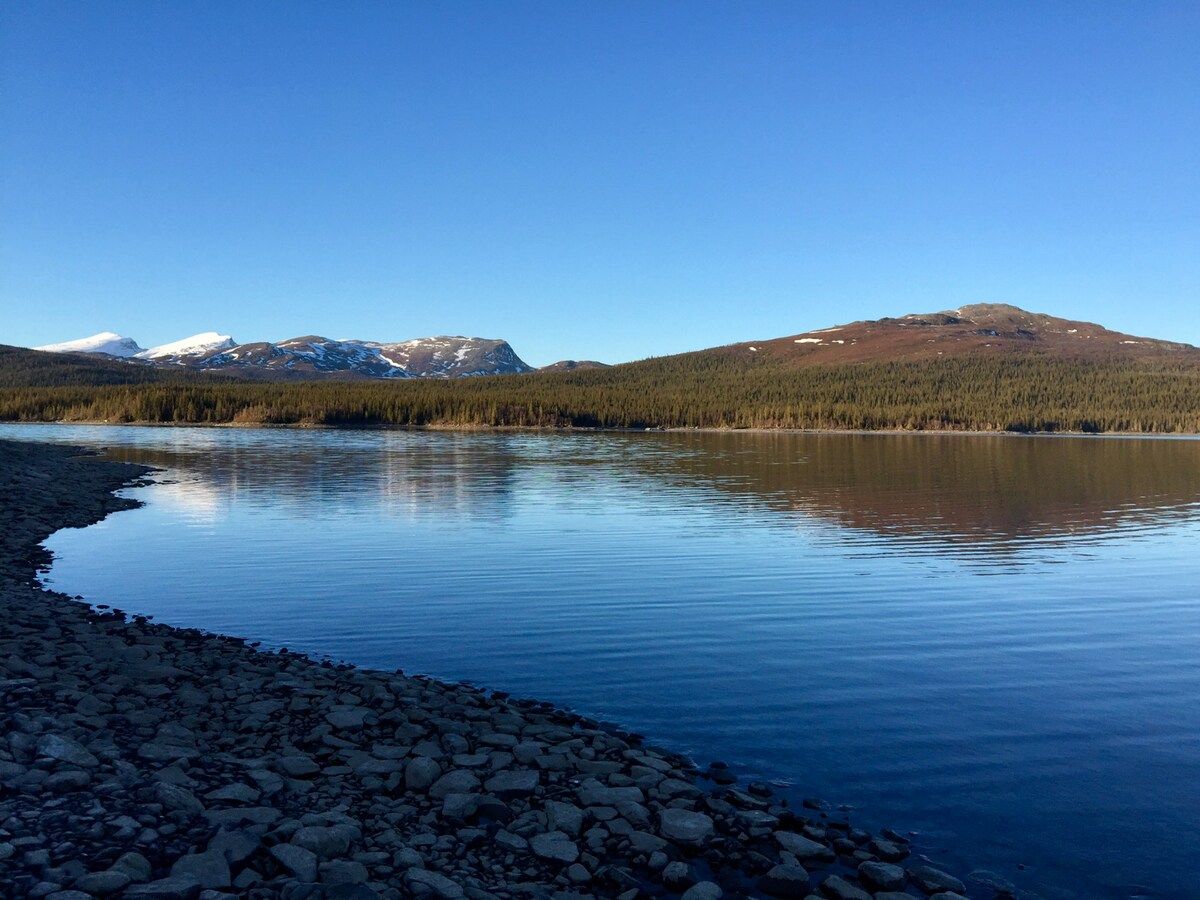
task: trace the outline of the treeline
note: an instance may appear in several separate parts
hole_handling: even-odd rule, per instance
[[[750,363],[718,350],[640,362],[607,369],[449,380],[419,379],[390,382],[207,383],[195,379],[174,383],[0,387],[0,420],[240,424],[305,424],[334,426],[655,428],[661,427],[1194,433],[1200,432],[1200,369],[1186,365],[1098,362],[1022,357],[973,357],[932,361],[792,369],[773,363]]]

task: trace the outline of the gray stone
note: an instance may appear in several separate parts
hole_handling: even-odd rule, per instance
[[[169,810],[179,811],[191,815],[198,815],[204,812],[204,807],[194,795],[184,787],[164,782],[160,782],[155,785],[154,794],[156,800]]]
[[[793,832],[780,831],[773,834],[781,848],[792,854],[803,863],[810,861],[832,861],[836,855],[833,850],[820,843]]]
[[[319,868],[319,879],[324,884],[365,884],[368,879],[368,871],[362,863],[356,861],[342,860],[333,860],[320,863]]]
[[[308,825],[300,828],[291,836],[291,843],[308,851],[323,859],[344,856],[348,851],[354,837],[354,832],[351,827],[343,825],[324,826],[320,825]]]
[[[463,769],[456,769],[440,777],[429,789],[429,795],[434,798],[441,799],[452,793],[462,793],[469,794],[478,791],[480,784],[479,778],[470,771]]]
[[[5,842],[0,842],[0,861],[6,860],[12,857],[15,852],[15,848],[11,843]]]
[[[875,855],[888,862],[898,862],[909,855],[909,850],[900,843],[881,838],[873,838],[867,846]]]
[[[202,888],[216,889],[230,887],[232,880],[229,864],[223,853],[215,850],[197,854],[190,854],[179,858],[171,867],[171,876],[189,875],[195,878]]]
[[[81,877],[76,881],[74,886],[80,890],[92,895],[103,897],[118,892],[131,883],[131,877],[125,872],[109,869],[110,870],[89,873]]]
[[[565,864],[574,863],[579,857],[579,850],[577,846],[568,835],[560,831],[552,831],[533,836],[530,840],[530,845],[534,854],[543,859],[551,860]]]
[[[39,738],[36,745],[36,749],[39,756],[46,757],[78,766],[93,768],[99,766],[99,759],[76,741],[54,734],[46,734]]]
[[[802,866],[791,864],[782,864],[775,866],[760,878],[758,884],[758,890],[773,897],[792,899],[806,897],[809,893],[809,874]]]
[[[698,846],[714,834],[714,825],[712,819],[704,814],[676,808],[666,808],[659,813],[659,834],[669,840],[689,846]]]
[[[479,810],[481,799],[480,795],[471,793],[450,793],[443,798],[442,815],[445,819],[458,822],[464,822],[477,814]]]
[[[681,900],[719,900],[724,896],[724,892],[720,886],[713,882],[709,881],[704,881],[696,884],[683,893]]]
[[[199,883],[191,876],[180,875],[142,884],[133,884],[126,888],[121,896],[125,898],[131,897],[146,900],[195,900],[201,889]]]
[[[270,848],[269,854],[282,866],[291,873],[299,880],[305,882],[316,882],[318,871],[318,858],[314,853],[303,847],[292,844],[280,844]]]
[[[423,869],[411,868],[405,872],[404,879],[411,888],[421,886],[444,900],[456,900],[465,896],[463,888],[452,880],[440,874]]]
[[[152,867],[148,859],[138,852],[132,851],[121,855],[112,865],[108,871],[114,871],[126,874],[134,882],[145,882],[150,880],[152,872]]]
[[[570,881],[575,884],[583,884],[591,881],[592,876],[589,870],[583,865],[579,863],[575,863],[568,867],[565,874]]]
[[[408,790],[424,792],[428,790],[441,774],[441,767],[435,760],[427,757],[417,757],[410,760],[405,769],[405,785]]]
[[[209,842],[207,846],[207,852],[220,852],[231,865],[238,865],[251,857],[261,847],[261,841],[259,837],[246,831],[234,830],[224,830],[217,833]]]
[[[669,845],[667,841],[657,836],[642,831],[635,831],[628,835],[631,846],[635,852],[649,855],[655,852],[664,850]]]
[[[583,823],[583,811],[573,804],[552,800],[545,802],[544,807],[548,822],[548,829],[562,831],[573,837],[578,837],[581,832]]]
[[[520,836],[504,830],[500,830],[496,834],[493,841],[496,845],[513,852],[526,852],[529,846],[528,841],[524,838]]]
[[[661,876],[664,885],[670,890],[676,892],[682,892],[695,883],[697,879],[689,865],[682,861],[674,861],[665,866],[662,871]]]
[[[320,766],[309,756],[302,754],[289,754],[278,759],[277,764],[278,769],[292,778],[306,778],[314,776],[320,771]]]
[[[1016,895],[1017,891],[1016,885],[994,872],[980,869],[970,872],[967,877],[969,881],[983,885],[990,888],[1000,894]]]
[[[366,718],[371,714],[369,709],[355,706],[342,706],[335,708],[325,716],[326,721],[336,729],[350,731],[357,731],[363,728]]]
[[[927,894],[949,891],[959,893],[965,893],[965,886],[959,879],[947,873],[927,865],[913,867],[908,869],[908,874],[913,883]]]
[[[877,862],[863,862],[858,869],[859,878],[866,885],[876,890],[901,891],[907,882],[907,876],[903,868],[892,864]]]
[[[504,799],[511,799],[532,794],[539,783],[539,773],[534,770],[511,770],[498,773],[487,781],[485,787],[488,792]]]
[[[821,891],[832,900],[873,900],[870,894],[838,875],[831,875],[821,885]]]
[[[261,796],[261,791],[241,783],[236,783],[209,792],[203,795],[206,800],[215,801],[252,804],[257,802]]]
[[[93,900],[92,895],[78,890],[62,890],[44,895],[45,900]]]
[[[69,769],[51,774],[42,784],[43,789],[57,793],[67,793],[80,790],[88,786],[91,782],[91,776],[87,771],[80,769]]]
[[[629,801],[640,804],[645,803],[645,797],[641,789],[634,786],[614,787],[604,786],[592,779],[588,779],[577,789],[576,794],[581,805],[585,807],[598,806],[614,806],[623,801]]]

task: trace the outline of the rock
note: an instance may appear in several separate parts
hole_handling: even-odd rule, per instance
[[[255,835],[245,831],[236,830],[232,831],[225,830],[217,833],[209,842],[207,846],[207,851],[221,853],[230,865],[239,865],[252,856],[261,847],[261,840]]]
[[[803,898],[809,894],[809,874],[802,866],[789,864],[782,864],[775,866],[760,878],[757,885],[759,890],[773,897],[784,898]]]
[[[689,846],[698,846],[714,834],[714,823],[708,815],[675,808],[666,808],[659,813],[659,834],[666,839]]]
[[[312,853],[316,857],[324,859],[343,856],[347,853],[354,837],[354,832],[350,827],[342,825],[327,826],[309,825],[300,828],[291,836],[291,843]]]
[[[134,882],[146,882],[150,880],[152,873],[152,867],[149,861],[141,854],[137,852],[127,852],[119,857],[107,871],[124,873]]]
[[[206,800],[218,802],[227,802],[251,804],[258,802],[261,796],[261,791],[241,783],[233,784],[207,792],[204,796]]]
[[[907,881],[907,876],[903,868],[892,864],[876,862],[863,862],[858,869],[858,874],[861,881],[874,890],[897,891],[902,891]]]
[[[575,884],[583,884],[591,881],[592,877],[591,873],[586,867],[579,863],[574,863],[568,867],[565,874],[570,881]]]
[[[724,892],[720,886],[713,882],[709,881],[704,881],[696,884],[683,893],[681,900],[719,900],[724,896]]]
[[[46,734],[39,738],[36,745],[36,749],[39,756],[46,757],[73,765],[94,768],[99,766],[99,759],[76,741],[54,734]]]
[[[662,838],[645,832],[635,831],[628,835],[631,846],[635,852],[648,855],[658,851],[664,851],[670,844]]]
[[[980,869],[970,872],[967,877],[969,881],[983,885],[1000,894],[1016,895],[1017,889],[1013,883],[994,872]]]
[[[184,875],[194,877],[202,888],[216,889],[229,887],[232,882],[229,864],[223,853],[216,851],[208,851],[203,853],[191,854],[179,858],[171,867],[171,876]]]
[[[494,836],[493,841],[496,845],[513,852],[523,853],[527,851],[529,847],[529,843],[525,838],[502,829]]]
[[[180,875],[142,884],[134,884],[126,888],[121,896],[125,898],[142,898],[142,900],[194,900],[202,888],[192,876]]]
[[[442,815],[444,819],[457,822],[464,822],[475,816],[479,811],[481,799],[480,795],[471,793],[452,793],[445,796],[442,807]]]
[[[553,800],[545,802],[544,807],[547,817],[549,830],[556,830],[564,832],[572,837],[578,837],[582,829],[584,815],[582,810],[573,804]]]
[[[687,863],[680,861],[669,862],[662,870],[661,877],[664,886],[674,892],[682,892],[695,883],[697,880],[691,868]]]
[[[316,882],[318,871],[318,858],[314,853],[303,847],[292,844],[280,844],[270,848],[269,853],[280,865],[302,882]]]
[[[634,786],[616,787],[608,787],[600,784],[593,779],[588,779],[578,788],[576,793],[580,803],[583,807],[600,806],[614,806],[623,801],[630,801],[640,804],[645,803],[645,797],[641,789]]]
[[[423,869],[411,868],[405,872],[404,878],[410,888],[422,887],[444,900],[456,900],[465,896],[463,888],[453,881],[443,875]]]
[[[320,771],[320,767],[311,757],[301,754],[292,754],[278,758],[277,765],[280,771],[292,778],[306,778],[314,776]]]
[[[489,779],[484,786],[488,792],[502,799],[510,799],[531,795],[539,784],[539,773],[534,770],[510,770],[501,772]]]
[[[94,900],[90,894],[76,890],[64,890],[62,891],[57,891],[45,895],[45,900]]]
[[[441,799],[452,793],[458,793],[469,794],[478,791],[480,784],[479,778],[470,771],[463,769],[456,769],[440,777],[429,789],[429,795],[434,798]]]
[[[932,894],[949,891],[957,893],[965,893],[965,886],[961,881],[953,876],[927,865],[913,867],[908,869],[908,876],[915,885],[927,894]]]
[[[540,858],[554,861],[565,864],[574,863],[579,857],[579,849],[566,833],[559,831],[553,831],[533,836],[530,840],[530,845],[534,854]]]
[[[868,847],[875,855],[888,862],[897,862],[909,856],[909,850],[902,844],[884,838],[874,838],[869,842]]]
[[[11,843],[5,842],[0,842],[0,861],[6,860],[12,857],[15,852],[15,848]]]
[[[204,807],[196,797],[184,787],[159,781],[155,786],[154,792],[156,800],[168,809],[182,812],[188,815],[199,815],[204,812]]]
[[[812,861],[832,861],[836,855],[831,849],[822,844],[795,833],[783,831],[777,831],[773,835],[781,848],[792,854],[802,863]]]
[[[336,729],[348,731],[357,731],[363,729],[366,718],[371,714],[369,709],[355,706],[342,706],[335,708],[325,716],[326,721]]]
[[[70,769],[51,774],[42,784],[43,789],[56,793],[68,793],[81,790],[91,783],[91,776],[88,772],[81,769]]]
[[[955,892],[947,891],[945,892],[939,892],[930,896],[929,900],[970,900],[965,895]]]
[[[92,872],[80,877],[73,886],[78,889],[94,896],[104,897],[122,890],[131,883],[132,879],[127,873],[112,869],[105,871]]]
[[[405,783],[407,790],[426,792],[441,775],[441,768],[436,760],[426,757],[415,757],[405,767]]]
[[[872,900],[871,894],[854,885],[839,875],[831,875],[821,885],[821,892],[833,900]]]
[[[319,879],[324,884],[365,884],[368,879],[368,871],[362,863],[356,861],[342,860],[333,860],[320,863],[319,868]]]

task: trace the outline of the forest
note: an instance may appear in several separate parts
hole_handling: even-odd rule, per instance
[[[600,369],[444,380],[243,382],[205,372],[158,370],[110,362],[81,363],[77,369],[59,360],[29,359],[30,350],[0,355],[0,421],[10,421],[344,426],[582,428],[622,429],[681,428],[857,430],[1200,433],[1200,370],[1194,365],[1065,359],[1029,356],[969,356],[918,362],[883,362],[795,369],[772,361],[750,362],[718,349]]]

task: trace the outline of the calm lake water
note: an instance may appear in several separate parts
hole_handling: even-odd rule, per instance
[[[544,699],[628,726],[700,760],[725,759],[744,776],[787,783],[784,794],[847,804],[863,825],[912,830],[923,853],[961,875],[985,867],[1042,897],[1200,896],[1200,440],[963,436],[712,434],[558,435],[0,426],[0,437],[107,446],[112,457],[161,466],[160,484],[131,492],[148,506],[52,537],[54,587],[178,625],[203,627],[373,667],[428,673]]]

